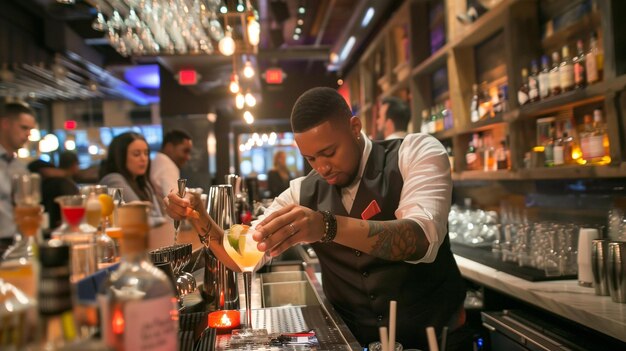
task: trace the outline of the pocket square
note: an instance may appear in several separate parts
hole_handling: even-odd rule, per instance
[[[372,200],[365,210],[362,212],[361,217],[363,220],[367,220],[371,218],[377,214],[381,212],[381,210],[376,200]]]

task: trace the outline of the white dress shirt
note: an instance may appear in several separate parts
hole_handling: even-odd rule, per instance
[[[160,152],[157,152],[155,158],[151,161],[150,178],[158,197],[164,198],[173,188],[176,192],[178,188],[178,180],[180,177],[180,170],[176,164],[172,161],[170,157]]]
[[[451,203],[452,183],[450,171],[450,165],[446,151],[442,144],[435,138],[427,134],[418,133],[407,135],[400,146],[398,153],[398,166],[404,182],[398,207],[395,211],[395,216],[399,219],[410,219],[418,223],[423,230],[429,242],[429,247],[424,257],[419,260],[406,262],[413,263],[430,263],[435,260],[439,247],[443,241],[447,232],[448,215]],[[346,210],[350,212],[363,173],[372,148],[372,142],[362,133],[365,144],[357,177],[352,184],[342,189],[342,201]],[[277,197],[259,220],[279,209],[290,204],[299,204],[301,184],[305,177],[301,177],[290,181],[290,187]]]
[[[14,155],[9,155],[4,147],[0,144],[0,238],[4,239],[13,237],[16,233],[17,229],[14,221],[12,200],[11,185],[13,175],[28,173],[25,165],[20,160],[15,158]],[[11,158],[10,162],[5,158]]]

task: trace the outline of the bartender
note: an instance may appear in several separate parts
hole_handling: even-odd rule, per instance
[[[308,175],[291,181],[290,187],[277,197],[256,226],[255,238],[259,249],[275,256],[300,243],[310,243],[318,256],[321,268],[323,288],[326,296],[360,343],[365,346],[379,338],[378,327],[389,325],[389,301],[394,300],[398,303],[396,340],[406,348],[427,349],[425,328],[432,325],[439,333],[445,325],[449,329],[447,350],[465,350],[471,347],[471,335],[465,326],[464,300],[465,292],[459,270],[450,250],[447,223],[452,187],[449,163],[445,148],[434,138],[425,134],[409,134],[403,139],[371,142],[362,132],[360,119],[354,116],[342,96],[332,88],[313,88],[299,97],[292,110],[291,124],[300,152],[313,169]],[[238,270],[224,251],[221,239],[223,232],[207,215],[197,197],[180,198],[171,192],[166,199],[168,213],[175,219],[186,218],[193,208],[202,214],[191,222],[202,235],[210,235],[212,252],[233,269]]]

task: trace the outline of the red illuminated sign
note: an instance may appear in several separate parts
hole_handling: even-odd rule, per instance
[[[194,70],[186,69],[188,70],[180,70],[178,73],[178,81],[180,85],[193,85],[197,84],[198,80],[198,75],[196,71]]]
[[[77,122],[74,120],[66,120],[64,123],[64,128],[67,130],[72,130],[76,129],[77,125]]]
[[[284,77],[283,71],[279,68],[271,68],[266,70],[265,75],[265,79],[267,84],[282,84]]]

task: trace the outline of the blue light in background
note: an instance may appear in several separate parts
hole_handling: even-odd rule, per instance
[[[127,82],[128,82],[133,86],[137,88],[142,88],[157,89],[160,87],[160,83],[159,70],[158,65],[141,65],[128,68],[124,71],[124,76]]]

